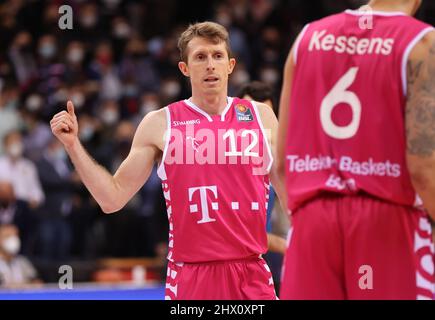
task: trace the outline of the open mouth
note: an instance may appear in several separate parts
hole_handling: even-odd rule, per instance
[[[210,84],[217,83],[219,80],[219,78],[215,76],[209,76],[204,79],[205,82]]]

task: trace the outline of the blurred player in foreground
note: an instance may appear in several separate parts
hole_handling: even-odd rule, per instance
[[[303,30],[293,46],[285,66],[283,88],[281,95],[278,156],[280,172],[287,175],[288,208],[292,213],[292,232],[287,253],[280,298],[285,299],[432,299],[434,295],[434,251],[428,214],[435,219],[435,31],[431,26],[412,18],[421,4],[421,0],[374,0],[369,3],[370,11],[346,11],[309,24]],[[428,212],[421,209],[422,204]]]

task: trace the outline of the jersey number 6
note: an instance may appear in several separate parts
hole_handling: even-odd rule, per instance
[[[355,135],[359,127],[361,116],[361,103],[358,97],[353,91],[346,90],[352,85],[356,78],[359,67],[351,67],[346,73],[335,85],[322,101],[320,109],[320,118],[323,129],[330,137],[337,139],[349,139]],[[343,126],[338,126],[333,122],[331,117],[333,109],[340,103],[346,103],[352,108],[352,119],[349,125]]]

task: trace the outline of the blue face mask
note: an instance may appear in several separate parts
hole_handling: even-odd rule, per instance
[[[67,155],[64,149],[63,148],[59,148],[53,152],[53,157],[58,160],[65,160],[67,157]]]
[[[38,51],[41,56],[45,58],[52,58],[56,53],[56,47],[52,44],[43,44],[39,49],[39,51]]]
[[[129,97],[133,97],[137,96],[138,92],[138,88],[134,85],[125,85],[124,88],[124,92],[125,96]]]
[[[17,109],[18,105],[18,99],[12,99],[14,100],[10,100],[6,103],[5,108],[11,110]]]
[[[94,128],[90,126],[85,126],[81,129],[80,134],[80,140],[81,140],[85,142],[89,141],[93,136],[94,134]]]

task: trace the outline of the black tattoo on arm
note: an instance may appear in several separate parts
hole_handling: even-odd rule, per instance
[[[419,58],[410,59],[408,63],[408,91],[406,111],[406,125],[407,145],[408,153],[412,155],[423,157],[431,157],[435,152],[435,41],[432,41],[427,51],[422,54]]]

